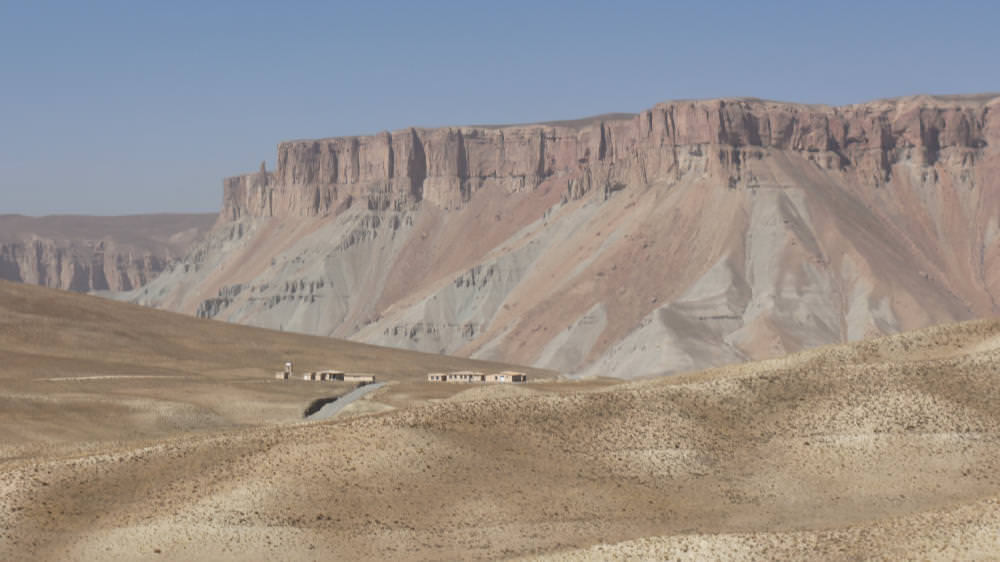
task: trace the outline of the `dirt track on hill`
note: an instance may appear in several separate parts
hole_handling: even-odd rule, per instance
[[[333,402],[326,404],[316,412],[306,418],[309,421],[321,421],[329,419],[335,416],[357,400],[370,393],[384,386],[384,383],[374,383],[357,388],[338,398]]]

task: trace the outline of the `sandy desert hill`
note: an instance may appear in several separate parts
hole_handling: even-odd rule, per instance
[[[28,447],[0,459],[0,558],[53,560],[444,559],[556,558],[561,559],[962,559],[994,557],[1000,546],[1000,322],[987,320],[944,326],[851,345],[821,348],[780,359],[633,383],[552,390],[558,384],[470,389],[443,401],[420,400],[408,407],[400,393],[394,410],[310,423],[266,423],[218,428],[175,428],[162,438],[97,442],[75,448],[57,443],[67,428],[11,408],[58,409],[76,397],[64,382],[44,393],[42,378],[79,360],[116,373],[193,371],[220,383],[234,376],[232,362],[247,369],[287,348],[317,360],[374,361],[358,347],[309,347],[324,341],[163,314],[158,325],[137,325],[152,312],[59,293],[30,298],[36,288],[2,284],[6,317],[20,315],[2,327],[5,390],[31,384],[32,392],[6,392],[2,430],[25,420],[32,434],[14,431],[14,438],[30,443],[53,439],[49,448]],[[399,352],[377,360],[379,365],[456,360]],[[219,359],[219,344],[231,334],[261,337]],[[94,334],[87,326],[106,328],[109,318],[132,326],[120,333]],[[122,344],[143,350],[152,366],[130,354]],[[74,422],[85,427],[94,409],[78,413]],[[191,385],[192,394],[205,395],[205,386]],[[258,392],[244,401],[265,401]]]
[[[6,457],[49,445],[71,445],[86,442],[162,437],[181,432],[298,420],[312,400],[343,393],[344,389],[332,384],[271,380],[275,371],[281,371],[285,359],[294,360],[297,371],[332,369],[375,374],[378,380],[402,383],[425,377],[426,372],[463,369],[502,370],[512,366],[376,347],[352,342],[278,332],[199,319],[100,298],[0,280],[0,456]],[[532,377],[551,377],[553,373],[527,368]]]
[[[213,214],[150,214],[146,215],[103,216],[59,215],[32,217],[20,215],[0,215],[0,278],[81,292],[105,290],[124,291],[139,287],[147,283],[184,255],[192,244],[210,230],[217,217]]]
[[[419,350],[534,365],[564,372],[623,377],[679,372],[754,359],[1000,313],[1000,185],[1000,95],[914,96],[836,107],[741,98],[667,101],[637,114],[611,114],[575,121],[520,125],[411,128],[365,136],[289,141],[278,145],[277,168],[225,179],[219,223],[178,266],[122,298],[204,317]]]

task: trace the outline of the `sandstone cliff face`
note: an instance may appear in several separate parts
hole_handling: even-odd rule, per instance
[[[185,260],[131,299],[223,319],[407,347],[534,364],[574,372],[608,373],[624,376],[685,370],[725,362],[772,356],[806,347],[996,313],[1000,280],[1000,98],[994,96],[916,97],[841,107],[813,106],[747,99],[668,102],[641,113],[535,125],[404,130],[371,136],[288,142],[279,145],[277,169],[226,179],[222,212],[215,231]]]
[[[920,96],[845,107],[810,106],[745,99],[663,103],[630,118],[576,122],[572,125],[535,125],[500,127],[459,127],[439,129],[410,129],[372,136],[284,142],[278,146],[278,172],[263,171],[226,180],[222,215],[231,220],[244,216],[312,216],[329,213],[362,200],[373,210],[407,207],[424,199],[447,208],[458,207],[483,187],[512,192],[535,189],[553,175],[573,178],[571,195],[583,195],[598,177],[603,187],[675,180],[696,164],[720,168],[732,185],[753,186],[754,178],[741,175],[744,160],[764,158],[766,148],[804,153],[821,168],[856,171],[858,180],[875,187],[889,180],[894,164],[912,160],[929,167],[943,156],[967,161],[988,145],[988,104]],[[707,147],[714,147],[718,158],[702,158]]]
[[[140,287],[159,275],[168,264],[183,256],[190,244],[207,232],[215,217],[211,215],[159,215],[120,217],[82,217],[76,216],[28,217],[8,215],[0,217],[0,278],[10,280],[81,292],[100,290],[125,291]]]

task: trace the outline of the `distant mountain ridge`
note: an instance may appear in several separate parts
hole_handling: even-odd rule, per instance
[[[58,215],[35,217],[0,214],[0,279],[16,281],[81,292],[100,290],[123,291],[142,286],[162,272],[168,264],[184,255],[190,245],[209,230],[216,218],[214,214],[164,214],[105,217],[73,215]]]
[[[123,296],[143,303],[231,321],[423,350],[537,365],[567,372],[630,376],[684,371],[722,363],[775,356],[812,346],[996,314],[1000,282],[1000,96],[987,94],[970,96],[914,96],[839,107],[778,102],[745,98],[664,102],[633,116],[623,114],[547,124],[409,129],[366,136],[283,142],[278,147],[277,168],[226,179],[219,222],[183,261],[142,289]]]

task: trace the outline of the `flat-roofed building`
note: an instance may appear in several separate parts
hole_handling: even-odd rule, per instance
[[[446,376],[446,382],[456,382],[465,383],[482,382],[486,382],[485,374],[477,371],[459,371],[455,372],[449,373]]]
[[[486,382],[495,383],[519,383],[526,382],[526,376],[524,373],[511,371],[502,371],[504,372],[486,375]]]
[[[344,380],[345,373],[343,371],[327,369],[327,370],[318,371],[319,376],[319,380],[328,381],[340,380]]]
[[[428,382],[478,383],[521,383],[526,382],[527,377],[523,372],[509,371],[505,371],[498,373],[490,374],[486,374],[476,371],[458,371],[449,373],[428,373],[427,378]]]

